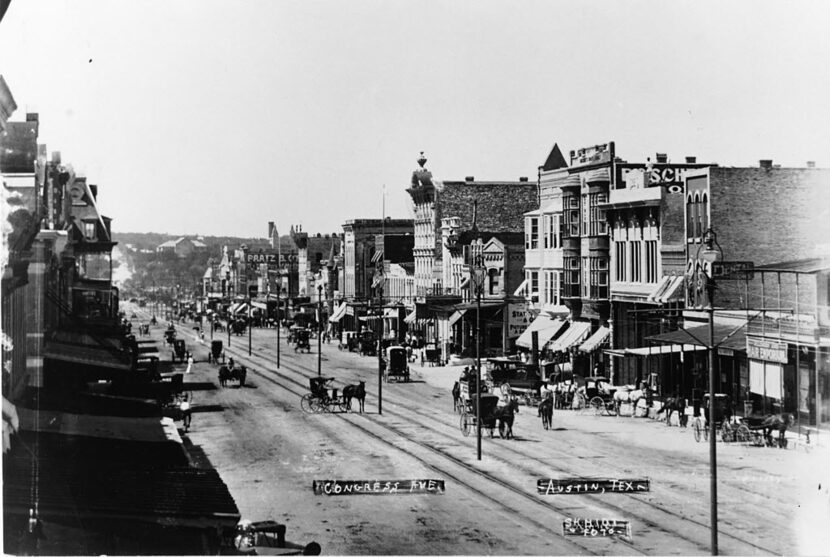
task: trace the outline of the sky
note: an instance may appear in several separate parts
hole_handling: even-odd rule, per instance
[[[660,151],[677,163],[689,155],[726,166],[756,166],[761,158],[786,166],[830,166],[830,43],[828,2],[584,1],[297,1],[13,0],[0,25],[0,69],[19,107],[11,120],[23,120],[27,111],[40,113],[40,141],[99,187],[99,206],[113,221],[113,231],[266,237],[268,220],[282,233],[299,224],[308,233],[341,232],[344,221],[361,218],[413,218],[407,188],[421,150],[436,179],[515,180],[534,176],[556,142],[563,152],[614,140],[618,157],[638,163]]]

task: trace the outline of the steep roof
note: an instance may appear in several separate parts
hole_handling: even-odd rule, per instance
[[[541,170],[548,171],[567,167],[567,163],[558,146],[559,145],[555,143],[545,162]]]

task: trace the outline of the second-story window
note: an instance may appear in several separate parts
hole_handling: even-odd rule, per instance
[[[642,277],[641,276],[641,241],[637,240],[629,242],[629,256],[630,254],[629,263],[629,278],[630,282],[640,282]]]
[[[498,295],[500,292],[500,273],[498,269],[492,268],[488,272],[488,291],[489,295]]]
[[[539,249],[539,221],[538,217],[531,217],[530,222],[530,249]]]
[[[657,281],[658,270],[657,261],[658,263],[657,254],[657,240],[650,240],[645,241],[646,253],[646,274],[645,281],[648,283],[656,283]]]
[[[615,280],[621,282],[626,282],[626,241],[615,241],[615,251],[614,255],[615,261]]]
[[[95,226],[95,222],[83,222],[83,234],[86,239],[91,240],[95,239],[96,234],[95,233],[96,228]]]

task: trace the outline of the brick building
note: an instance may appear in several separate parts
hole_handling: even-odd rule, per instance
[[[458,269],[459,262],[445,261],[445,234],[458,238],[472,230],[474,222],[483,240],[488,240],[497,234],[522,233],[524,226],[524,213],[537,208],[539,202],[537,185],[521,177],[519,181],[477,181],[471,175],[462,181],[437,181],[425,166],[427,161],[421,152],[418,169],[413,172],[408,192],[412,198],[415,221],[415,241],[413,253],[415,266],[415,283],[417,294],[416,310],[407,317],[407,322],[418,327],[425,338],[439,345],[446,358],[452,337],[450,321],[456,311],[454,306],[462,302],[461,276],[463,272]],[[499,336],[497,347],[503,349],[503,337]],[[446,226],[453,228],[447,233]]]

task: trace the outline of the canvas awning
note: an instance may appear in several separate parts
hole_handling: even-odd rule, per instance
[[[527,297],[527,291],[529,280],[525,279],[515,291],[513,295],[517,297]]]
[[[245,313],[248,311],[248,307],[249,307],[247,303],[242,303],[238,305],[238,306],[235,310],[231,310],[231,313],[236,314]]]
[[[566,321],[559,319],[555,319],[545,314],[540,314],[522,333],[516,341],[516,345],[528,348],[532,348],[532,338],[533,332],[538,331],[538,344],[540,348],[542,347],[561,330]]]
[[[648,296],[647,301],[662,304],[680,299],[680,295],[683,291],[681,287],[684,281],[684,276],[664,276],[657,284],[653,291]]]
[[[459,285],[459,288],[463,289],[467,289],[469,287],[470,281],[470,276],[468,275],[464,275]]]
[[[251,304],[254,308],[257,308],[263,310],[267,310],[267,306],[265,303],[254,301],[252,301]]]
[[[461,318],[466,312],[468,310],[464,309],[461,309],[463,310],[458,310],[453,313],[449,318],[449,326],[451,327],[455,325]]]
[[[338,321],[345,315],[347,307],[347,303],[343,302],[336,308],[332,316],[330,316],[329,321],[333,323]]]
[[[571,323],[570,328],[563,333],[560,338],[553,342],[548,348],[554,352],[565,351],[576,344],[580,343],[587,337],[590,332],[591,324],[587,321],[575,321]]]
[[[414,323],[416,321],[417,317],[417,310],[414,310],[406,316],[404,320],[405,323],[410,324]]]
[[[600,326],[578,349],[583,352],[592,352],[601,346],[608,338],[611,330],[606,327]]]
[[[384,309],[383,318],[386,319],[397,319],[399,314],[398,309],[396,308],[386,308]]]
[[[625,355],[642,356],[649,356],[683,352],[701,351],[706,349],[705,347],[691,344],[673,344],[669,345],[659,345],[624,349]]]

